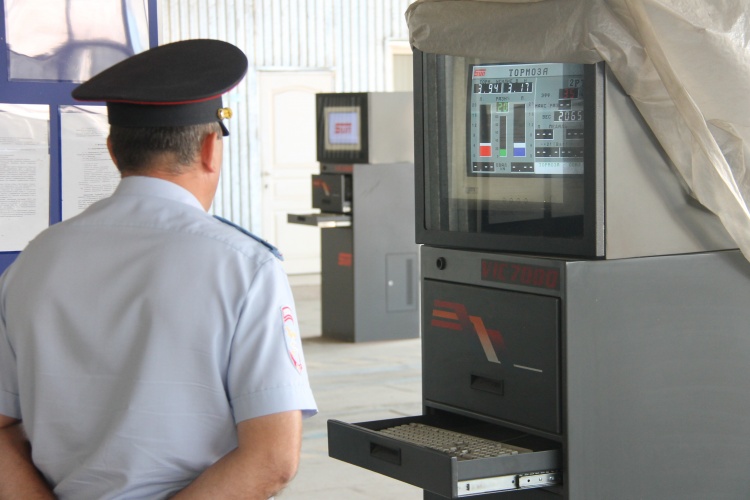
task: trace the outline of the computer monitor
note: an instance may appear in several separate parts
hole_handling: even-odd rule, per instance
[[[368,163],[368,101],[366,93],[340,93],[336,94],[316,94],[317,129],[317,160],[322,163]]]
[[[417,238],[420,243],[459,248],[563,254],[590,256],[596,253],[596,226],[602,221],[597,209],[596,183],[601,179],[601,148],[602,66],[560,63],[499,64],[472,58],[428,54],[415,51],[415,100],[416,106]]]

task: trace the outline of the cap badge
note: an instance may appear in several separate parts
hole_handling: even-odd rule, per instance
[[[232,108],[219,108],[217,111],[217,117],[221,120],[225,119],[229,119],[232,117],[233,113],[231,109]]]

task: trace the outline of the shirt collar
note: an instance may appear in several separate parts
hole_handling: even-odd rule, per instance
[[[186,189],[172,182],[158,178],[145,176],[128,176],[121,180],[113,196],[121,195],[154,196],[180,202],[198,208],[204,212],[206,211],[202,205],[194,195]]]

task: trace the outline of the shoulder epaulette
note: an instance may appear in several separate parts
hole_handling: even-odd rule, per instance
[[[214,215],[214,218],[225,224],[226,224],[234,228],[258,242],[265,246],[275,257],[282,261],[284,260],[283,256],[277,247],[276,247],[242,227],[222,217]]]

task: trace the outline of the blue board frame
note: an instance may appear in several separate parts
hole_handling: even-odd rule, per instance
[[[71,98],[70,93],[79,84],[68,82],[57,82],[9,81],[8,50],[5,26],[5,0],[0,0],[0,102],[12,104],[45,104],[50,106],[50,197],[49,220],[50,226],[62,220],[61,197],[61,141],[60,114],[59,110],[61,106],[81,104]],[[155,47],[158,43],[158,31],[157,0],[148,0],[149,34],[149,47]],[[0,274],[13,262],[20,252],[0,252]]]

